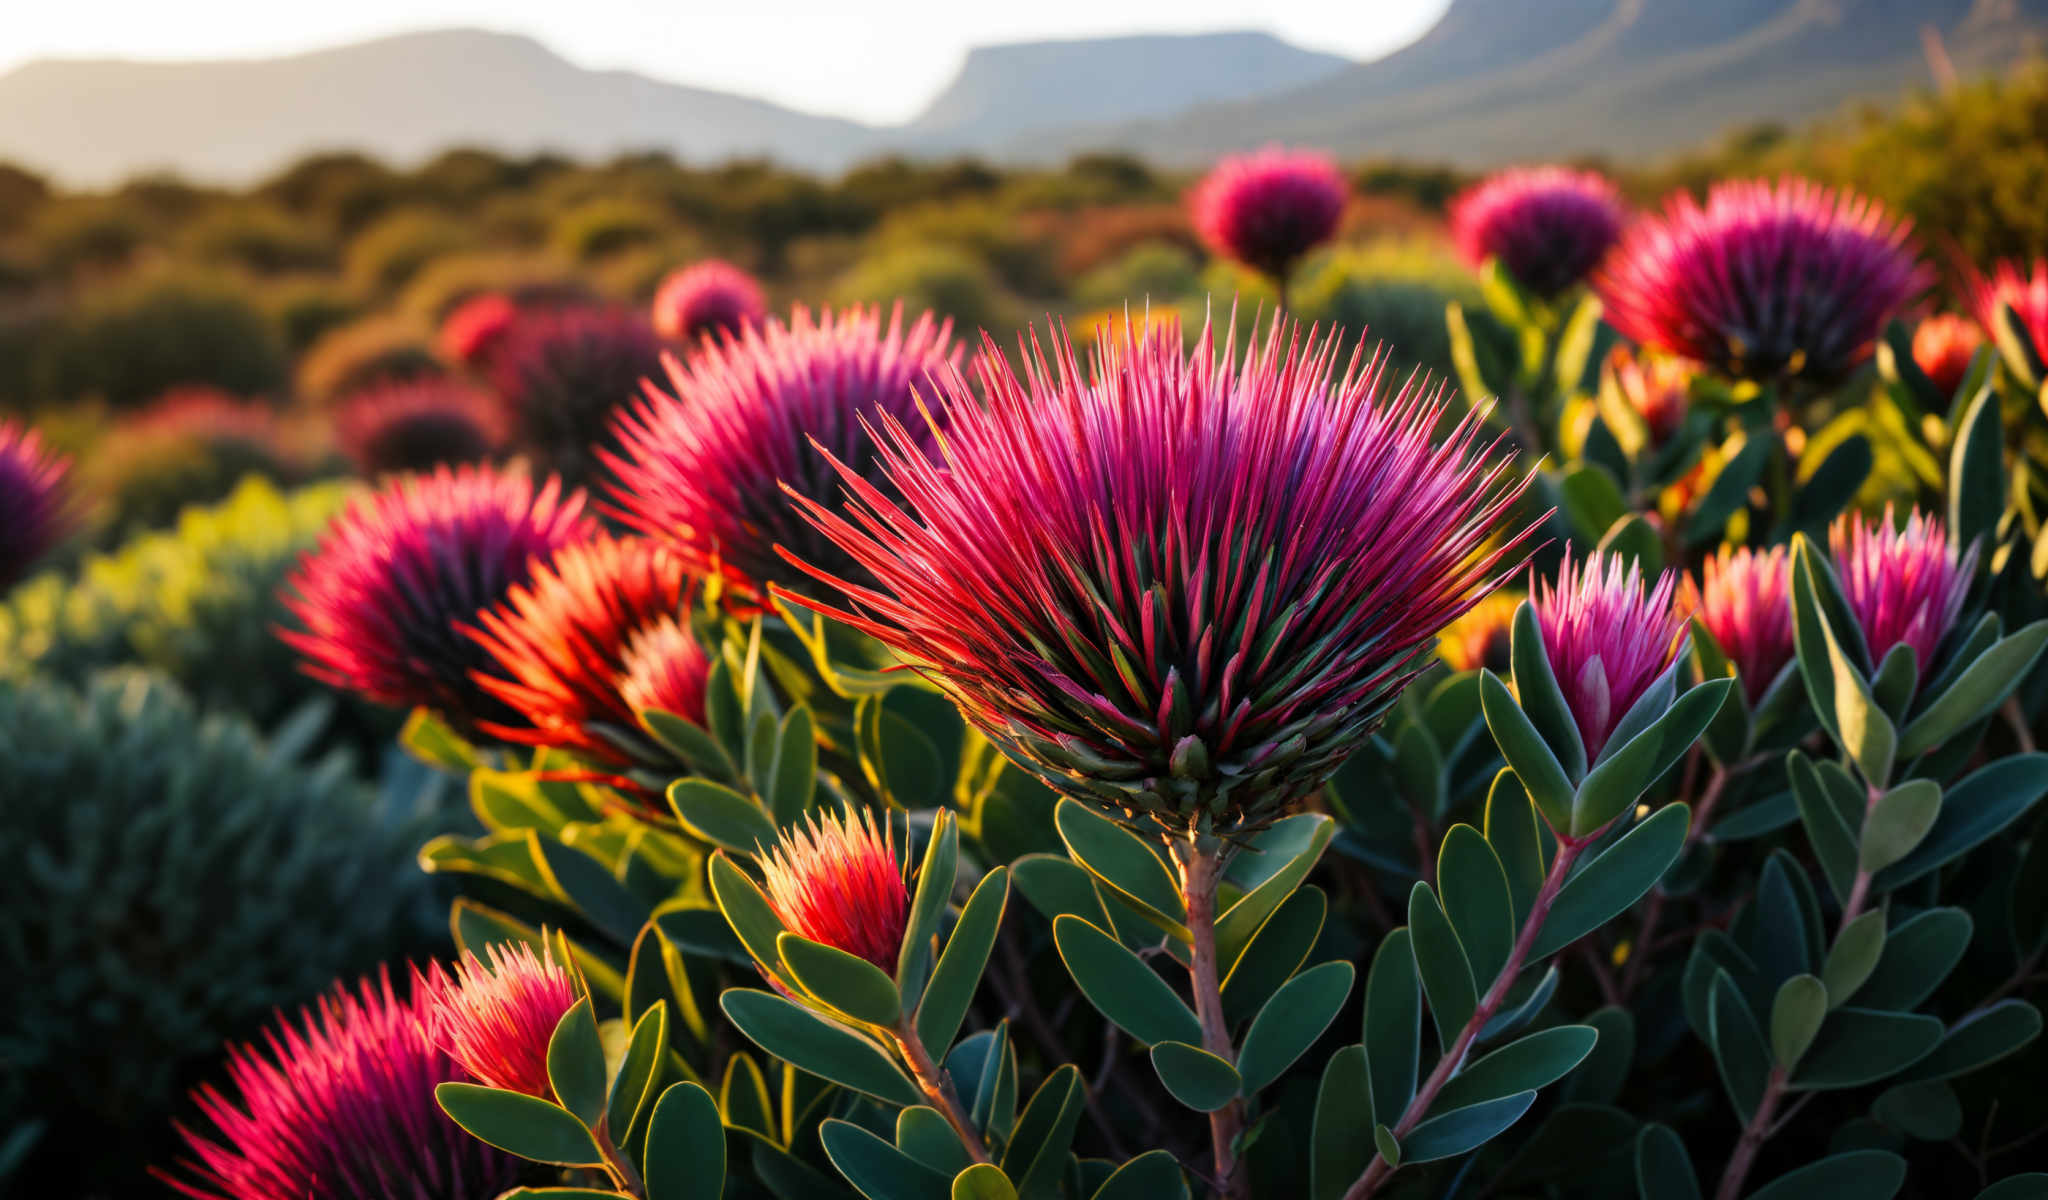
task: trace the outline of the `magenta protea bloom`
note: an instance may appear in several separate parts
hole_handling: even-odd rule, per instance
[[[906,327],[899,304],[884,325],[879,309],[854,308],[816,316],[799,306],[787,324],[772,319],[721,342],[704,344],[684,362],[667,361],[673,396],[656,390],[617,419],[618,454],[601,454],[613,474],[610,511],[630,527],[675,546],[693,574],[722,577],[751,604],[765,603],[768,585],[804,589],[810,581],[776,554],[779,545],[839,573],[857,573],[850,559],[797,515],[784,491],[837,508],[843,487],[826,454],[845,464],[870,487],[886,487],[867,425],[898,418],[920,431],[915,440],[928,446],[934,437],[917,414],[919,390],[930,392],[929,377],[956,363],[949,325],[926,313]]]
[[[583,514],[584,496],[579,490],[565,496],[553,478],[536,491],[526,474],[480,466],[402,477],[350,505],[286,582],[285,604],[303,628],[279,631],[282,638],[301,653],[306,673],[384,705],[432,708],[466,730],[480,719],[503,719],[511,714],[472,677],[490,661],[484,649],[459,629],[529,578],[533,559],[595,535],[596,525]]]
[[[360,473],[371,478],[382,474],[426,471],[438,466],[481,461],[490,458],[506,443],[508,422],[499,399],[462,381],[446,377],[424,377],[369,387],[344,399],[335,417],[336,436],[342,450]]]
[[[1873,661],[1880,661],[1895,644],[1912,647],[1920,679],[1927,679],[1938,646],[1960,615],[1976,567],[1977,547],[1973,545],[1959,559],[1941,521],[1914,510],[1902,528],[1895,525],[1889,505],[1881,519],[1867,523],[1855,514],[1845,513],[1830,527],[1829,542],[1846,600],[1861,627]]]
[[[766,896],[785,926],[798,935],[862,958],[894,977],[908,918],[909,894],[892,841],[879,829],[872,813],[863,809],[857,818],[850,814],[811,815],[803,825],[789,828],[762,861]]]
[[[615,412],[631,402],[662,366],[663,348],[651,325],[638,314],[606,309],[578,308],[521,317],[493,359],[491,377],[513,411],[522,446],[540,469],[560,475],[571,484],[585,482],[595,466],[594,454],[606,436]]]
[[[64,485],[70,465],[68,458],[48,452],[36,430],[0,420],[0,593],[13,585],[67,532],[71,524]]]
[[[2028,336],[2038,352],[2048,354],[2048,257],[2034,260],[2030,275],[2018,261],[2000,261],[1989,278],[1973,272],[1969,280],[1970,306],[1980,326],[1987,331],[1997,330],[2000,314],[2008,305],[2014,310],[2020,330]]]
[[[765,298],[759,284],[749,274],[721,260],[707,260],[672,273],[661,283],[652,303],[652,321],[657,332],[665,339],[693,343],[721,333],[735,334],[744,326],[760,321],[766,314]]]
[[[548,1045],[559,1022],[580,999],[575,982],[548,950],[536,957],[530,945],[497,943],[487,947],[488,963],[465,950],[451,977],[437,961],[425,976],[415,976],[414,990],[428,996],[430,1028],[439,1046],[481,1084],[545,1099],[555,1098],[547,1067]]]
[[[341,986],[301,1013],[297,1025],[283,1021],[265,1035],[267,1051],[252,1044],[229,1049],[227,1065],[233,1095],[207,1084],[193,1093],[197,1105],[217,1130],[211,1136],[178,1126],[192,1156],[173,1170],[152,1172],[177,1191],[197,1200],[470,1200],[495,1195],[518,1182],[521,1162],[463,1132],[439,1108],[433,1092],[439,1083],[468,1080],[462,1069],[436,1045],[428,1027],[426,998],[416,985],[409,1000],[399,1000],[386,971],[352,989]]]
[[[807,566],[849,597],[845,611],[815,605],[894,647],[949,693],[975,727],[1060,792],[1175,830],[1257,826],[1315,790],[1376,725],[1403,685],[1426,664],[1440,631],[1488,591],[1528,533],[1486,550],[1523,485],[1508,482],[1508,455],[1484,461],[1475,414],[1438,441],[1431,436],[1446,401],[1414,382],[1389,399],[1382,388],[1383,360],[1355,355],[1340,373],[1336,332],[1302,345],[1295,327],[1279,319],[1240,358],[1206,328],[1191,353],[1173,322],[1098,342],[1085,375],[1064,329],[1052,333],[1050,355],[1034,342],[1021,380],[990,341],[976,363],[986,405],[956,371],[939,378],[939,412],[950,424],[933,461],[928,434],[889,416],[882,427],[882,473],[904,499],[899,502],[842,467],[859,499],[844,516],[799,496],[806,514],[876,580],[872,587]]]
[[[484,293],[468,299],[449,312],[442,322],[437,339],[441,353],[447,359],[473,369],[486,369],[519,317],[518,305],[509,297],[496,293]]]
[[[1221,160],[1189,195],[1190,215],[1197,232],[1212,251],[1282,280],[1296,260],[1334,235],[1348,199],[1348,184],[1333,162],[1322,154],[1271,149]]]
[[[1589,761],[1597,758],[1622,717],[1675,660],[1688,614],[1673,608],[1676,574],[1665,571],[1646,593],[1639,563],[1597,553],[1575,563],[1567,550],[1556,581],[1536,580],[1530,598],[1551,668],[1582,735]]]
[[[1700,583],[1687,576],[1679,590],[1679,612],[1697,617],[1733,664],[1748,700],[1755,705],[1794,654],[1790,591],[1789,556],[1782,545],[1764,551],[1724,548],[1703,563]]]
[[[1683,192],[1672,198],[1661,215],[1640,220],[1627,233],[1593,280],[1611,325],[1636,343],[1686,357],[1735,377],[1763,382],[1784,378],[1839,379],[1864,359],[1886,322],[1929,284],[1932,275],[1916,261],[1908,222],[1892,218],[1880,204],[1853,193],[1830,191],[1802,179],[1745,181],[1716,184],[1703,207]]]
[[[1459,195],[1450,206],[1451,234],[1462,257],[1475,269],[1490,259],[1498,260],[1517,283],[1542,298],[1553,299],[1584,281],[1620,236],[1626,214],[1615,185],[1597,173],[1558,166],[1540,166],[1502,170]]]

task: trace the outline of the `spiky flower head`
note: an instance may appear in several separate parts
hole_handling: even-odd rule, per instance
[[[1536,579],[1531,601],[1550,665],[1580,731],[1589,759],[1597,757],[1623,716],[1676,658],[1687,616],[1672,605],[1677,575],[1667,570],[1646,593],[1639,563],[1616,554],[1596,553],[1574,562],[1568,548],[1556,580]]]
[[[594,452],[605,438],[614,414],[640,394],[646,381],[660,373],[663,355],[660,339],[643,316],[621,310],[585,307],[524,316],[514,325],[490,370],[497,389],[511,407],[521,444],[540,468],[558,474],[571,483],[583,483],[595,469]]]
[[[762,861],[766,897],[786,928],[800,936],[866,960],[893,977],[908,919],[909,894],[892,839],[877,823],[871,811],[861,810],[857,817],[850,812],[814,814],[802,825],[789,828]]]
[[[10,587],[68,531],[71,523],[64,484],[71,464],[66,457],[48,451],[36,430],[0,419],[0,593]]]
[[[197,1106],[215,1128],[210,1134],[179,1126],[190,1156],[173,1170],[155,1172],[168,1186],[195,1200],[356,1200],[372,1196],[394,1200],[469,1200],[495,1195],[518,1182],[521,1161],[466,1134],[439,1109],[433,1091],[439,1083],[468,1081],[468,1074],[437,1045],[429,1029],[427,998],[417,985],[407,1000],[397,998],[387,971],[350,989],[340,985],[300,1015],[296,1024],[282,1019],[265,1035],[264,1046],[244,1045],[228,1050],[229,1093],[207,1083],[193,1094]]]
[[[1911,346],[1915,364],[1943,395],[1953,395],[1961,383],[1983,341],[1983,334],[1976,323],[1958,314],[1944,313],[1927,318],[1916,327]]]
[[[1679,612],[1698,618],[1736,668],[1739,682],[1752,705],[1759,700],[1794,654],[1791,610],[1789,557],[1783,545],[1764,550],[1723,547],[1703,563],[1698,581],[1686,575],[1679,590]]]
[[[1848,606],[1857,619],[1873,659],[1880,660],[1897,644],[1911,646],[1921,680],[1926,680],[1939,645],[1961,614],[1975,570],[1977,551],[1975,544],[1959,558],[1942,521],[1914,510],[1902,526],[1896,524],[1889,504],[1882,518],[1869,522],[1850,512],[1839,517],[1829,530],[1829,543]]]
[[[434,1038],[444,1052],[483,1085],[551,1100],[554,1095],[547,1068],[548,1044],[560,1020],[579,1000],[578,990],[568,971],[555,961],[552,947],[537,956],[530,945],[523,943],[497,943],[487,947],[487,961],[465,950],[451,975],[436,962],[425,976],[415,975],[415,992],[426,992],[431,1007],[428,1017]]]
[[[476,370],[487,369],[520,315],[518,305],[510,298],[500,293],[490,292],[473,296],[452,309],[441,322],[437,337],[438,348],[445,359]]]
[[[2038,353],[2048,354],[2048,258],[2036,258],[2029,273],[2024,264],[2014,261],[1998,261],[1989,277],[1972,272],[1968,280],[1970,308],[1984,331],[1996,330],[2005,307],[2013,308],[2021,332],[2028,336]]]
[[[844,516],[803,498],[805,513],[876,580],[871,587],[811,566],[850,600],[836,615],[897,650],[946,691],[986,736],[1057,790],[1147,825],[1183,831],[1257,827],[1317,788],[1376,725],[1403,685],[1426,665],[1438,633],[1479,599],[1518,552],[1527,530],[1483,552],[1519,491],[1505,455],[1484,462],[1477,414],[1433,440],[1446,400],[1413,382],[1390,399],[1382,386],[1383,360],[1356,354],[1339,373],[1337,333],[1306,343],[1280,317],[1242,356],[1205,327],[1191,352],[1174,321],[1098,343],[1085,373],[1064,329],[1031,346],[1021,379],[990,340],[976,365],[986,404],[956,371],[940,379],[939,405],[949,427],[934,461],[928,435],[889,417],[882,433],[883,471],[901,502],[843,471],[860,498]]]
[[[1445,628],[1439,637],[1437,654],[1454,672],[1487,668],[1503,674],[1509,669],[1513,618],[1524,596],[1520,592],[1501,588],[1492,592]]]
[[[1544,299],[1556,298],[1585,280],[1620,236],[1625,220],[1624,206],[1614,185],[1599,173],[1552,165],[1513,168],[1496,173],[1456,197],[1450,207],[1451,232],[1460,255],[1474,268],[1495,259],[1520,286]]]
[[[1280,279],[1299,258],[1335,234],[1349,196],[1348,184],[1334,163],[1322,154],[1271,147],[1251,154],[1223,158],[1189,195],[1190,217],[1198,234],[1213,252]]]
[[[703,722],[710,662],[699,641],[676,620],[664,618],[636,631],[626,643],[618,685],[619,696],[634,713],[653,710],[676,714],[699,724]]]
[[[1606,374],[1619,395],[1642,419],[1648,431],[1651,444],[1660,446],[1669,441],[1680,429],[1688,412],[1690,392],[1697,370],[1685,360],[1663,355],[1632,353],[1626,348],[1617,346],[1610,354],[1605,366]]]
[[[906,325],[900,303],[884,323],[880,309],[858,307],[816,315],[799,305],[787,323],[773,319],[717,343],[704,343],[685,361],[667,361],[673,395],[652,388],[642,401],[620,415],[614,430],[619,452],[602,454],[612,473],[610,511],[629,527],[674,545],[694,574],[723,577],[740,596],[765,604],[768,585],[807,591],[811,579],[778,556],[778,545],[837,573],[863,578],[850,559],[795,512],[789,494],[839,510],[844,487],[827,454],[870,487],[888,488],[868,426],[885,421],[907,422],[919,445],[930,446],[935,436],[918,414],[918,394],[932,391],[927,379],[957,362],[949,325],[927,313]]]
[[[480,719],[502,719],[509,711],[474,681],[473,672],[488,665],[487,652],[459,628],[529,578],[533,560],[596,534],[580,491],[565,494],[553,478],[537,489],[523,472],[484,467],[441,468],[429,475],[399,477],[351,504],[288,579],[283,600],[301,628],[279,632],[301,655],[306,673],[383,705],[426,706],[468,730]]]
[[[1634,342],[1694,360],[1734,378],[1764,382],[1792,378],[1832,381],[1846,374],[1864,359],[1886,322],[1929,284],[1932,274],[1916,260],[1908,221],[1893,218],[1880,204],[1849,191],[1837,192],[1800,179],[1725,182],[1712,188],[1703,206],[1683,192],[1670,199],[1661,214],[1640,220],[1629,230],[1593,280],[1611,325]]]
[[[470,633],[494,661],[494,668],[476,673],[475,682],[517,714],[517,720],[482,722],[484,731],[516,743],[572,748],[612,763],[631,763],[635,758],[622,742],[636,731],[635,703],[624,692],[630,677],[664,671],[664,700],[686,706],[668,709],[701,724],[710,659],[694,638],[664,639],[658,649],[669,657],[658,666],[648,658],[657,652],[654,644],[635,646],[635,639],[661,625],[673,626],[689,606],[692,581],[678,554],[648,539],[605,537],[564,547],[533,569],[531,581],[511,588],[503,604],[479,614]]]
[[[659,286],[652,304],[652,321],[657,332],[666,339],[694,344],[706,337],[736,333],[745,326],[760,321],[766,314],[765,299],[760,285],[749,274],[726,262],[714,259],[700,262],[671,273]]]
[[[363,476],[426,471],[438,466],[482,461],[493,456],[507,442],[508,424],[501,402],[493,395],[451,377],[425,377],[374,385],[352,394],[343,401],[335,417],[336,437],[344,453]]]

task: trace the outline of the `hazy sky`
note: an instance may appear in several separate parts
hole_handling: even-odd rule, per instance
[[[0,25],[0,72],[43,55],[184,58],[259,56],[307,50],[397,31],[463,25],[531,34],[585,67],[632,69],[666,79],[764,97],[795,107],[880,122],[900,120],[914,114],[953,74],[969,46],[992,42],[1129,33],[1261,28],[1301,45],[1365,59],[1383,54],[1418,36],[1441,15],[1450,0],[769,0],[342,0],[338,3],[284,3],[262,0],[8,0]]]

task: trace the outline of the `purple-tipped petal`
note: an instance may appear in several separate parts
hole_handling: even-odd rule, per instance
[[[1639,564],[1615,554],[1596,553],[1575,563],[1568,551],[1555,581],[1536,579],[1530,595],[1548,660],[1581,733],[1589,759],[1598,757],[1619,721],[1676,658],[1686,615],[1673,609],[1672,598],[1678,581],[1674,572],[1664,572],[1646,593]]]
[[[1882,519],[1868,523],[1855,514],[1844,513],[1829,530],[1829,542],[1847,602],[1861,626],[1873,660],[1878,662],[1897,644],[1912,647],[1921,681],[1928,679],[1938,645],[1954,625],[1967,596],[1976,561],[1976,547],[1958,559],[1942,521],[1913,510],[1903,526],[1895,526],[1889,505]]]

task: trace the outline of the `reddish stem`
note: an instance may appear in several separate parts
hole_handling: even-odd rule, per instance
[[[1221,855],[1204,853],[1190,843],[1175,847],[1182,874],[1182,889],[1191,939],[1189,971],[1196,1012],[1202,1026],[1203,1048],[1235,1067],[1236,1057],[1222,1007],[1215,935],[1216,895],[1223,864]],[[1234,1100],[1209,1115],[1215,1182],[1219,1195],[1226,1200],[1243,1200],[1248,1195],[1243,1178],[1239,1178],[1236,1145],[1244,1126],[1243,1101]]]
[[[961,1108],[950,1082],[937,1066],[920,1038],[910,1017],[906,1015],[899,1022],[894,1032],[900,1049],[922,1091],[951,1126],[962,1145],[976,1163],[988,1164],[991,1160],[983,1140],[974,1130]]]
[[[1739,1200],[1746,1178],[1763,1143],[1771,1133],[1771,1122],[1786,1087],[1787,1077],[1783,1067],[1773,1067],[1767,1080],[1766,1087],[1753,1114],[1746,1125],[1721,1177],[1716,1193],[1716,1200]]]

